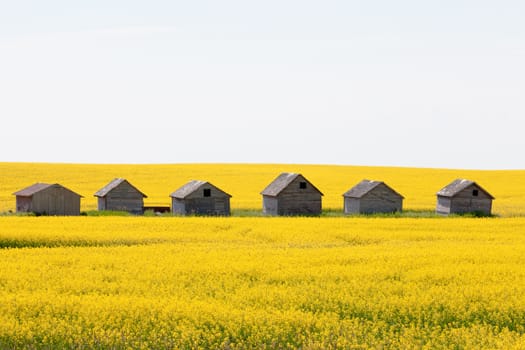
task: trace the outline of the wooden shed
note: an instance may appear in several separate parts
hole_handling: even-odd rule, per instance
[[[263,199],[263,213],[270,215],[320,215],[322,208],[322,198],[323,194],[316,187],[300,174],[294,173],[282,173],[261,192]]]
[[[36,183],[32,185],[12,194],[16,196],[16,212],[23,212],[27,213],[32,212],[39,215],[80,215],[80,204],[82,196],[70,190],[59,184]]]
[[[192,180],[178,189],[169,196],[172,198],[172,212],[176,215],[207,215],[230,216],[230,201],[231,195],[225,192],[208,182],[196,180]]]
[[[126,211],[135,214],[142,214],[144,209],[144,200],[147,196],[123,178],[116,178],[93,195],[98,198],[98,210],[105,210]]]
[[[404,197],[383,182],[379,181],[363,180],[343,194],[344,200],[344,214],[361,214],[384,213],[402,212],[402,204]]]
[[[495,198],[483,188],[473,181],[462,179],[456,179],[437,193],[437,202],[436,211],[437,213],[446,215],[455,213],[459,214],[468,213],[479,213],[485,215],[491,215],[492,202]]]

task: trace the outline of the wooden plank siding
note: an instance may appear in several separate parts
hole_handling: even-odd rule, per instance
[[[175,198],[172,197],[172,208],[174,214],[183,215],[207,215],[230,216],[230,197],[210,186],[205,186],[199,190],[192,193],[183,199]],[[210,190],[210,195],[205,197],[204,192],[205,188]]]
[[[361,212],[361,199],[359,198],[348,197],[344,197],[344,213],[347,214],[360,214]]]
[[[438,195],[437,198],[436,213],[447,215],[450,214],[461,214],[478,212],[487,215],[491,215],[493,197],[475,183],[459,191],[450,197]]]
[[[275,215],[273,216],[279,215],[279,201],[277,197],[265,196],[263,196],[263,213],[269,215]]]
[[[80,206],[81,196],[59,185],[53,185],[35,193],[30,197],[17,197],[17,211],[30,212],[43,215],[62,215],[73,216],[80,215]]]
[[[321,215],[322,203],[321,195],[316,192],[305,190],[299,190],[287,188],[278,196],[278,209],[277,211],[278,215]]]
[[[343,194],[344,200],[344,214],[362,214],[385,213],[392,213],[402,211],[403,196],[381,181],[367,180],[362,180],[362,181]]]
[[[451,204],[452,200],[450,197],[438,196],[437,199],[436,212],[439,214],[447,215],[451,213]]]
[[[27,213],[32,212],[32,197],[18,196],[16,196],[16,211],[18,212]]]
[[[344,212],[348,214],[355,213],[365,214],[380,213],[393,213],[402,211],[402,197],[383,184],[379,184],[374,188],[360,198],[351,198],[349,197],[345,198]]]
[[[313,185],[309,182],[300,174],[287,173],[283,173],[275,181],[285,183],[284,187],[276,189],[272,188],[272,183],[263,192],[263,213],[269,215],[291,216],[300,215],[320,215],[322,210],[322,193]],[[284,182],[285,178],[291,181]],[[271,192],[276,191],[275,195]]]
[[[172,206],[174,214],[185,215],[200,215],[223,216],[230,216],[230,209],[229,198],[202,198],[182,199],[172,198]]]
[[[187,215],[186,206],[185,200],[183,199],[173,198],[172,196],[172,208],[171,208],[173,215]]]
[[[468,187],[460,192],[451,199],[450,213],[456,213],[460,214],[472,212],[480,212],[487,215],[491,214],[492,200],[493,199],[486,195],[484,191],[480,190],[479,187],[473,185]],[[473,195],[474,192],[477,191],[477,195]]]
[[[97,203],[98,209],[99,211],[104,210],[106,210],[107,207],[106,202],[106,197],[98,197],[97,199]]]
[[[172,202],[172,211],[174,215],[197,215],[220,216],[229,216],[231,211],[230,208],[230,195],[221,190],[208,182],[195,180],[190,182],[171,194]]]
[[[126,181],[124,181],[107,193],[105,197],[100,197],[99,204],[99,210],[104,210],[125,211],[136,214],[142,214],[144,205],[143,194],[138,191]]]

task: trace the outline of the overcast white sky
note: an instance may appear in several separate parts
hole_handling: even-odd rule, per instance
[[[0,3],[0,161],[123,163],[238,162],[344,164],[493,169],[514,168],[525,169],[525,1],[400,0],[324,1],[289,0],[243,1],[119,1],[19,0]]]

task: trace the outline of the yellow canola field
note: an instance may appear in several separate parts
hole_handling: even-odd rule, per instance
[[[323,209],[342,211],[342,193],[364,178],[382,180],[405,196],[405,210],[434,210],[436,192],[457,177],[473,179],[496,197],[493,208],[497,218],[324,217],[312,218],[231,217],[227,218],[167,217],[36,217],[0,216],[0,348],[196,349],[201,348],[225,349],[278,348],[335,349],[396,348],[525,349],[525,181],[525,171],[482,171],[340,166],[228,164],[117,165],[0,163],[0,213],[15,209],[13,192],[37,182],[59,183],[83,195],[82,210],[96,209],[95,192],[115,177],[124,177],[148,195],[145,205],[169,205],[169,194],[191,179],[207,180],[232,195],[232,209],[261,210],[260,191],[282,171],[300,172],[323,192]]]
[[[525,345],[525,218],[285,218],[69,217],[0,217],[0,348],[198,349],[252,349],[257,348],[350,349],[383,348],[406,349],[434,348],[481,349],[523,349]]]
[[[525,212],[525,170],[487,171],[378,167],[313,165],[254,164],[189,164],[141,165],[67,164],[27,163],[0,163],[0,212],[15,209],[15,199],[12,193],[36,182],[59,183],[84,196],[82,200],[82,210],[96,210],[96,198],[92,195],[115,177],[124,177],[148,196],[145,201],[145,205],[170,205],[169,194],[192,179],[209,181],[234,197],[230,200],[232,209],[261,209],[262,203],[260,192],[275,178],[282,172],[300,172],[324,193],[323,208],[342,211],[343,201],[342,194],[363,179],[383,180],[405,197],[404,208],[411,210],[434,210],[436,201],[436,192],[456,178],[465,178],[474,180],[496,197],[493,207],[495,214],[502,216],[522,216]]]

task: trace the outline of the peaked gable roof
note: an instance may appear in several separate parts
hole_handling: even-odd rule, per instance
[[[38,192],[51,186],[51,184],[43,183],[36,183],[16,192],[12,195],[27,197],[29,197]]]
[[[179,199],[183,199],[201,188],[202,186],[207,185],[212,187],[229,197],[233,197],[231,195],[221,190],[215,186],[208,182],[204,181],[196,180],[192,180],[181,187],[172,193],[170,196],[171,197]]]
[[[104,187],[95,193],[94,196],[99,197],[103,197],[105,196],[111,191],[117,187],[121,184],[125,182],[139,193],[145,198],[148,196],[139,190],[125,179],[121,178],[115,178],[109,183]]]
[[[83,197],[83,196],[57,183],[55,184],[40,183],[36,183],[16,192],[12,194],[16,196],[26,197],[30,197],[37,193],[46,189],[54,186],[58,186],[81,197]]]
[[[361,198],[368,193],[377,187],[382,184],[394,193],[404,199],[404,197],[385,183],[381,181],[368,180],[364,179],[352,188],[342,195],[345,197]]]
[[[441,189],[437,194],[438,196],[449,197],[453,197],[468,187],[472,185],[476,186],[480,189],[492,199],[496,199],[492,195],[480,186],[475,182],[470,180],[464,179],[456,179],[448,185]]]
[[[276,196],[278,195],[295,180],[299,177],[303,178],[306,182],[310,184],[316,191],[323,195],[321,191],[300,174],[296,173],[291,173],[283,172],[265,188],[261,193],[262,195],[271,196]]]

